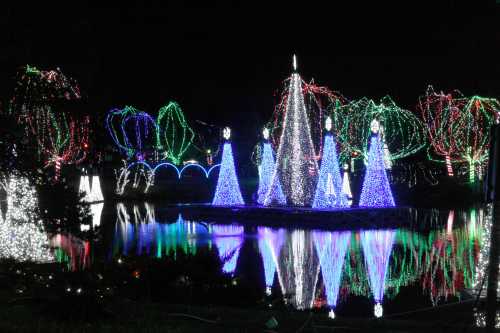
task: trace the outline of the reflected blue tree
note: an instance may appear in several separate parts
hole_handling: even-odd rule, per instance
[[[341,279],[342,275],[342,271],[345,259],[345,255],[349,246],[351,235],[351,231],[338,232],[318,231],[314,231],[313,236],[320,263],[321,271],[326,292],[328,306],[331,308],[330,317],[334,316],[333,310],[335,309],[337,304]]]
[[[244,230],[243,226],[233,225],[213,225],[212,230],[214,236],[214,240],[219,252],[219,257],[223,265],[222,269],[224,273],[234,274],[241,247],[244,240]]]
[[[271,294],[271,290],[274,280],[275,273],[277,268],[278,260],[280,253],[284,241],[285,229],[279,229],[277,230],[266,227],[258,227],[258,244],[264,267],[265,280],[266,288],[266,292],[268,295]]]
[[[395,231],[391,230],[371,230],[367,231],[361,231],[360,235],[362,247],[369,278],[370,286],[375,302],[375,317],[382,317],[382,304],[385,288],[385,281],[395,236]]]

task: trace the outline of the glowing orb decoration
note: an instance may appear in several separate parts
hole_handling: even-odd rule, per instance
[[[231,129],[229,127],[225,127],[223,130],[223,136],[225,140],[229,140],[231,135]]]

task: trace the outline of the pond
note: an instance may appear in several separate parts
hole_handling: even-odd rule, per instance
[[[69,271],[90,271],[107,281],[100,289],[134,298],[179,304],[216,305],[249,307],[253,306],[323,311],[331,316],[375,317],[474,299],[479,288],[488,254],[491,219],[491,207],[478,207],[465,210],[444,211],[436,210],[410,210],[411,225],[425,224],[428,228],[401,228],[365,229],[337,230],[273,227],[271,221],[248,224],[235,217],[230,223],[210,219],[188,220],[174,208],[145,202],[92,205],[95,226],[100,236],[94,241],[83,241],[70,235],[49,236],[49,248],[44,247],[40,239],[47,236],[39,231],[27,238],[25,229],[12,236],[21,239],[9,245],[19,253],[36,253],[32,260],[62,262]],[[67,289],[76,288],[79,282],[75,279]]]

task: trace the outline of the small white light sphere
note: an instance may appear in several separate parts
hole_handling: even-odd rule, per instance
[[[330,117],[328,116],[326,119],[325,123],[325,127],[327,131],[330,131],[332,127],[332,121]]]
[[[376,318],[378,318],[382,317],[383,313],[383,308],[381,304],[380,303],[376,303],[374,307],[374,314]]]
[[[376,134],[379,132],[380,128],[380,124],[378,120],[374,119],[373,119],[370,126],[372,132]]]
[[[335,311],[334,313],[333,309],[331,309],[328,314],[328,317],[331,319],[335,319]]]
[[[270,296],[272,292],[271,287],[267,286],[266,289],[266,295]]]
[[[268,140],[269,136],[269,129],[265,127],[263,130],[263,136],[265,140]]]
[[[229,127],[225,127],[223,130],[223,135],[224,139],[229,140],[231,135],[231,129]]]

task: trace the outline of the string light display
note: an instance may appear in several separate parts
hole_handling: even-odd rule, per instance
[[[154,119],[148,113],[138,110],[130,105],[122,109],[113,109],[109,111],[106,117],[106,126],[111,137],[116,145],[125,153],[128,158],[134,157],[138,160],[142,160],[145,158],[144,154],[147,148],[155,146],[155,141],[159,137],[157,136],[158,130],[157,125]]]
[[[221,165],[214,197],[211,205],[220,206],[224,206],[245,205],[242,197],[238,180],[236,173],[234,161],[231,144],[229,141],[230,137],[230,129],[226,127],[224,130],[224,136],[226,140],[224,144]]]
[[[158,114],[157,121],[158,132],[157,133],[157,149],[165,151],[165,158],[178,166],[181,162],[183,156],[192,143],[195,136],[194,131],[190,128],[178,103],[172,101],[160,109]]]
[[[257,193],[258,195],[257,202],[260,204],[264,204],[265,198],[267,194],[271,189],[271,185],[273,173],[275,169],[275,162],[273,154],[272,146],[268,140],[269,136],[269,131],[266,127],[264,130],[264,135],[263,152],[259,169],[259,185]],[[279,179],[277,179],[277,184],[274,190],[278,193],[273,193],[272,195],[278,203],[283,205],[286,204],[286,201]]]
[[[117,210],[117,219],[113,244],[113,255],[117,256],[120,252],[124,255],[130,255],[135,247],[137,256],[144,254],[158,258],[165,256],[170,256],[176,259],[179,250],[186,255],[194,255],[197,251],[198,244],[197,237],[206,237],[207,233],[207,229],[199,223],[184,220],[181,214],[178,216],[174,223],[158,223],[154,213],[155,209],[152,204],[145,203],[142,205],[135,204],[132,208],[133,214],[129,214],[127,208],[123,203],[119,203],[116,208]]]
[[[17,261],[31,261],[41,263],[48,262],[52,262],[54,258],[50,250],[48,237],[36,215],[38,207],[38,202],[36,192],[33,186],[29,183],[28,179],[17,174],[13,173],[9,178],[8,184],[6,190],[6,205],[5,218],[0,225],[0,257],[13,259]]]
[[[333,118],[336,128],[341,128],[338,138],[342,146],[341,155],[341,161],[346,164],[351,158],[358,159],[368,159],[368,149],[367,145],[371,135],[370,126],[371,122],[375,119],[379,121],[381,127],[380,134],[382,142],[387,145],[388,157],[392,161],[406,157],[414,154],[424,147],[426,143],[425,138],[425,131],[422,122],[411,112],[400,107],[387,95],[378,104],[371,99],[363,98],[349,103],[345,105],[336,106],[334,114],[337,115]]]
[[[342,181],[342,192],[346,195],[348,202],[348,206],[352,206],[353,197],[350,184],[349,173],[349,168],[348,164],[344,164],[344,169]]]
[[[89,176],[85,175],[80,176],[79,191],[83,196],[82,201],[85,202],[91,202],[90,195],[91,192],[90,187]]]
[[[331,133],[326,133],[324,141],[323,153],[321,161],[321,167],[319,173],[319,177],[312,207],[324,209],[340,208],[348,206],[347,197],[343,191],[336,149],[335,141]],[[331,130],[331,119],[327,117],[327,131]]]
[[[299,74],[295,72],[291,76],[288,91],[282,129],[277,153],[276,166],[273,175],[270,189],[264,201],[264,205],[280,204],[280,200],[277,196],[277,187],[281,184],[288,205],[299,206],[311,206],[317,181],[318,173],[318,169],[314,147],[312,139],[308,116],[303,94],[302,81]]]
[[[315,297],[320,268],[317,254],[315,250],[311,232],[304,230],[292,230],[287,233],[281,252],[277,270],[282,293],[284,295],[289,295],[287,301],[297,309],[302,310],[312,308]]]
[[[104,198],[102,192],[100,181],[100,177],[98,175],[94,175],[93,177],[92,175],[92,183],[90,195],[90,202],[100,202],[104,200]]]
[[[418,108],[426,126],[431,148],[428,152],[429,159],[442,162],[434,156],[444,157],[449,177],[454,175],[452,164],[466,162],[469,166],[469,179],[472,183],[476,177],[476,170],[481,174],[488,156],[489,142],[489,128],[499,118],[500,104],[497,99],[474,96],[468,98],[463,96],[460,92],[456,91],[447,94],[434,92],[433,86],[429,86],[425,95],[419,98]]]
[[[266,227],[257,227],[258,237],[258,244],[260,253],[263,261],[266,289],[266,293],[270,296],[277,265],[284,239],[285,230],[283,229],[274,230]]]
[[[50,115],[52,112],[52,105],[56,102],[63,100],[77,100],[81,98],[80,88],[77,82],[73,79],[63,74],[59,68],[52,70],[41,70],[33,66],[27,65],[17,73],[17,82],[13,96],[10,101],[10,111],[16,115],[20,122],[27,123],[32,131],[39,133],[51,122]]]
[[[329,315],[332,320],[335,316],[334,311],[336,307],[338,299],[345,256],[348,249],[351,236],[351,231],[338,232],[314,231],[313,236],[320,263],[321,271],[326,292],[327,299],[327,303],[331,310]]]
[[[272,287],[276,281],[287,303],[302,309],[321,306],[324,289],[326,307],[331,310],[330,315],[335,318],[335,309],[339,300],[350,295],[373,297],[377,317],[383,314],[382,305],[385,299],[392,299],[399,294],[401,287],[419,285],[424,295],[429,295],[434,306],[452,296],[458,297],[463,290],[479,287],[482,283],[481,268],[487,267],[487,259],[476,260],[484,241],[480,231],[491,216],[489,212],[485,215],[479,210],[472,209],[467,211],[455,211],[456,227],[449,232],[445,223],[447,214],[426,212],[424,217],[419,210],[418,222],[435,218],[440,227],[424,233],[406,229],[394,230],[372,230],[355,232],[275,229],[264,227],[257,227],[257,243],[263,263],[266,293],[270,293]],[[245,235],[243,225],[213,225],[203,226],[199,223],[184,220],[180,215],[174,223],[164,224],[156,222],[154,206],[147,204],[134,204],[131,209],[123,204],[117,204],[117,223],[113,245],[113,254],[146,254],[160,259],[164,254],[175,259],[179,249],[185,254],[195,254],[200,240],[213,240],[218,249],[224,272],[234,274]],[[481,236],[476,243],[476,235]],[[487,249],[480,251],[487,254]]]
[[[213,225],[212,229],[212,233],[214,237],[214,240],[219,252],[220,259],[223,264],[222,269],[224,273],[230,274],[234,274],[241,247],[244,240],[243,234],[245,229],[241,226],[233,225]]]
[[[375,317],[381,317],[383,313],[382,303],[385,289],[385,281],[387,273],[390,255],[393,247],[395,232],[391,230],[372,230],[370,231],[362,231],[360,234],[361,242],[365,259],[365,263],[368,271],[370,285],[375,302],[374,313]]]
[[[395,205],[390,186],[387,177],[379,134],[374,133],[371,139],[371,141],[368,158],[368,164],[366,169],[359,204],[360,207],[394,207]]]
[[[335,117],[335,125],[341,125],[333,128],[334,135],[341,135],[340,130],[345,119],[340,113],[336,112],[336,108],[346,104],[347,100],[341,94],[326,87],[317,85],[312,79],[310,83],[301,80],[304,103],[310,124],[311,136],[315,150],[316,156],[319,156],[322,150],[323,126],[327,116]],[[289,87],[292,77],[288,77],[284,82],[284,88],[275,107],[270,125],[272,129],[272,134],[271,139],[273,146],[278,147],[280,143],[281,137],[285,122],[284,121],[286,113],[288,101],[290,97],[289,92]]]

